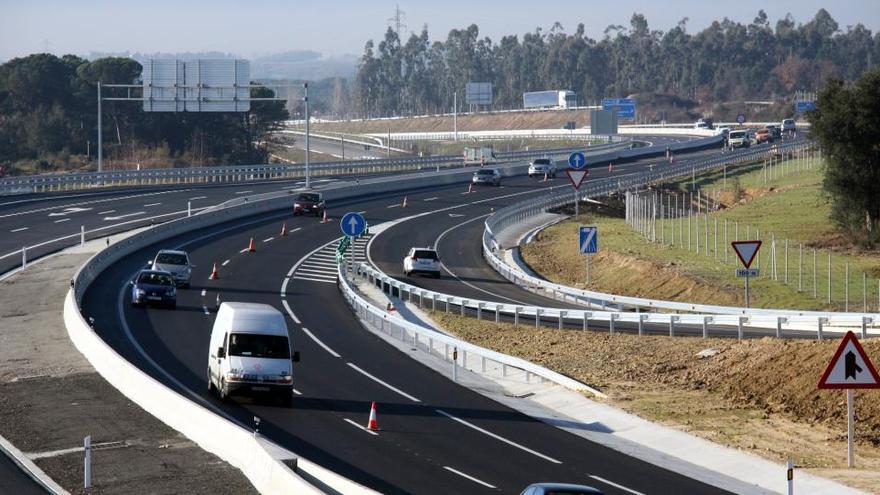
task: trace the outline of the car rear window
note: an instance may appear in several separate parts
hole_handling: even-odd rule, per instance
[[[483,169],[485,170],[481,170],[477,171],[477,174],[480,175],[492,175],[494,174],[494,170],[490,169]]]
[[[745,137],[746,133],[745,131],[733,131],[729,133],[729,137],[733,139]]]
[[[538,165],[548,165],[550,164],[550,160],[548,159],[535,159],[533,162],[533,164]]]
[[[161,273],[151,272],[144,272],[139,275],[138,279],[138,283],[148,284],[153,285],[159,285],[168,286],[173,285],[173,281],[170,275],[165,274]]]
[[[290,353],[288,339],[284,336],[252,334],[232,333],[229,338],[228,355],[234,356],[285,359],[290,359]]]
[[[438,260],[439,259],[436,251],[424,250],[418,250],[414,252],[413,257],[419,259],[423,259]]]
[[[309,202],[319,202],[319,196],[316,194],[304,193],[299,195],[297,199],[298,201]]]
[[[185,255],[179,254],[164,253],[160,253],[156,259],[156,263],[174,265],[187,265],[187,259]]]

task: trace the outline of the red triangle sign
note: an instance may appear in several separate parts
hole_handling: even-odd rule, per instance
[[[731,242],[732,246],[745,268],[749,268],[762,244],[762,240],[754,240],[750,241],[737,241]]]
[[[880,388],[880,376],[857,339],[855,334],[850,331],[843,338],[834,356],[822,376],[818,384],[819,389],[833,389]]]
[[[588,169],[579,170],[573,169],[567,169],[566,172],[573,187],[577,190],[579,189],[588,173]]]

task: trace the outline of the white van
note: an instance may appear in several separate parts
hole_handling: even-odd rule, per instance
[[[299,362],[299,352],[291,352],[288,330],[283,314],[271,306],[264,304],[233,302],[223,302],[218,310],[211,334],[208,356],[207,378],[209,391],[218,395],[222,401],[233,395],[267,395],[277,397],[286,405],[291,404],[293,389],[293,362]]]

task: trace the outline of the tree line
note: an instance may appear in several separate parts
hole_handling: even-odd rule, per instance
[[[58,56],[42,53],[14,59],[0,65],[0,163],[24,167],[36,163],[36,167],[28,167],[27,171],[47,170],[79,160],[83,168],[89,168],[88,158],[97,156],[97,81],[107,84],[133,84],[139,82],[142,68],[139,62],[128,58],[110,57],[89,61],[73,55]],[[250,113],[143,113],[140,102],[104,101],[103,106],[103,134],[105,156],[111,159],[141,156],[154,157],[168,164],[265,163],[267,151],[254,143],[277,122],[288,118],[283,102],[252,102]],[[254,96],[271,96],[270,89],[256,88],[251,91]],[[107,88],[102,95],[114,96],[113,89]]]
[[[650,30],[645,16],[633,13],[629,27],[609,25],[599,40],[588,36],[582,23],[569,35],[558,22],[547,32],[539,28],[522,36],[506,35],[497,42],[481,36],[477,25],[451,30],[445,41],[430,42],[427,26],[404,41],[391,27],[377,44],[368,40],[351,88],[353,111],[360,117],[451,112],[455,93],[461,106],[466,82],[492,82],[495,108],[521,108],[523,91],[573,89],[583,103],[647,92],[668,94],[699,101],[767,100],[789,97],[797,90],[817,91],[829,77],[852,81],[880,59],[880,38],[860,24],[842,29],[826,10],[820,9],[809,23],[797,24],[790,14],[776,22],[774,27],[762,9],[748,26],[725,18],[694,34],[688,33],[686,17],[668,31]]]

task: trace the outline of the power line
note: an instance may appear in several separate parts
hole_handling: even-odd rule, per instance
[[[398,36],[398,39],[401,39],[401,28],[405,30],[407,29],[407,25],[404,22],[406,13],[399,8],[399,4],[397,4],[395,10],[395,15],[392,17],[386,20],[391,23],[395,26],[395,31]]]

